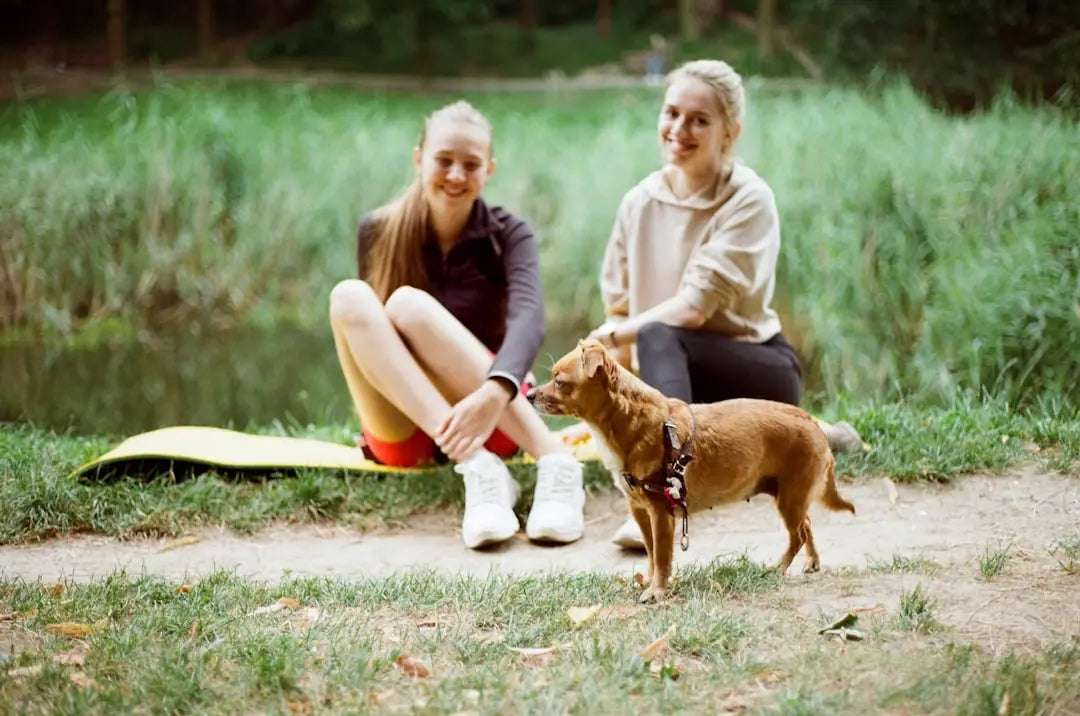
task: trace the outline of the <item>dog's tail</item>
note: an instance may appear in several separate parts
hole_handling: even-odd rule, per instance
[[[853,504],[842,497],[837,490],[834,474],[834,460],[830,457],[826,474],[826,479],[824,489],[820,499],[821,503],[831,510],[838,511],[846,510],[855,515],[855,508]]]

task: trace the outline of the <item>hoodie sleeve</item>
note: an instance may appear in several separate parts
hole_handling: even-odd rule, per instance
[[[780,243],[779,220],[774,195],[767,185],[760,183],[753,186],[744,194],[732,198],[738,202],[733,210],[712,229],[704,244],[694,251],[684,272],[679,293],[687,302],[710,318],[716,311],[733,308],[742,296],[769,281],[775,269]]]
[[[606,247],[601,267],[600,278],[601,293],[606,317],[625,317],[629,315],[629,285],[627,253],[627,239],[626,224],[630,207],[628,194],[620,203],[615,222]]]

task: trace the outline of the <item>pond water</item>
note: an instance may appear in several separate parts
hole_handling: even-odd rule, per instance
[[[213,333],[190,330],[143,335],[137,340],[91,345],[16,345],[0,347],[0,421],[26,421],[40,427],[85,434],[128,435],[170,425],[194,424],[242,429],[281,421],[286,424],[341,424],[352,417],[352,405],[336,359],[330,329],[307,329],[290,326],[271,330],[247,329]],[[535,371],[539,376],[580,337],[566,332],[549,337],[539,356]]]

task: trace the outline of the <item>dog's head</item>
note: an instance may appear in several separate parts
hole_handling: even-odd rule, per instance
[[[581,418],[587,420],[611,401],[610,393],[618,377],[620,366],[607,352],[602,344],[595,340],[581,340],[575,349],[558,360],[551,370],[552,380],[529,391],[528,398],[539,412],[551,415],[563,415]]]

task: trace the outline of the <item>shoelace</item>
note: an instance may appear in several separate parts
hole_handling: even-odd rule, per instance
[[[561,500],[574,497],[577,491],[577,483],[575,471],[570,465],[560,463],[551,468],[538,473],[537,480],[537,500],[546,500],[550,499]]]
[[[503,486],[503,476],[495,473],[483,464],[473,462],[466,465],[455,465],[455,471],[463,475],[466,485],[466,494],[474,493],[477,498],[475,503],[492,504],[500,504],[506,501]]]

